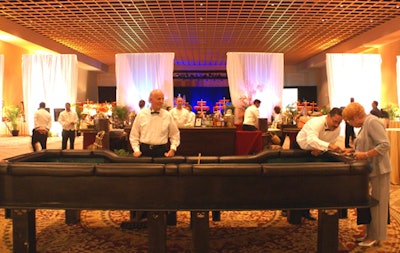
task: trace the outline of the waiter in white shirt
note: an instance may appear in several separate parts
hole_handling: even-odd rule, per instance
[[[66,103],[65,106],[65,110],[60,113],[58,118],[58,122],[61,124],[62,128],[62,150],[68,149],[67,148],[67,143],[69,138],[70,145],[70,149],[73,150],[74,149],[75,133],[76,135],[75,128],[75,127],[78,121],[79,120],[76,112],[71,110],[71,106],[70,103]]]
[[[40,102],[39,108],[34,114],[34,128],[32,132],[32,136],[31,143],[33,150],[34,151],[38,151],[36,147],[36,143],[40,142],[41,148],[42,149],[46,149],[47,147],[47,141],[48,133],[51,127],[52,123],[52,119],[50,114],[45,108],[46,106],[44,102]]]
[[[189,115],[190,117],[188,110],[183,107],[183,104],[184,102],[182,97],[177,97],[176,100],[176,106],[177,107],[173,108],[169,111],[178,127],[183,127],[187,124],[189,120]]]
[[[255,99],[252,105],[246,108],[244,116],[244,119],[242,129],[245,131],[255,131],[259,129],[259,109],[261,102],[260,100],[256,99]]]
[[[144,156],[157,157],[173,157],[180,143],[180,133],[178,128],[169,112],[162,108],[164,101],[164,95],[161,90],[155,89],[150,94],[149,101],[151,105],[150,108],[145,108],[140,111],[135,120],[132,126],[129,139],[134,153],[133,154],[134,157]],[[169,140],[170,145],[167,144]]]

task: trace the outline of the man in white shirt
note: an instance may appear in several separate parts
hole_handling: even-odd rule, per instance
[[[67,144],[69,138],[70,145],[70,149],[73,150],[74,149],[75,131],[75,127],[78,121],[79,120],[76,112],[71,110],[71,106],[70,103],[66,103],[65,106],[65,110],[60,113],[58,118],[58,122],[61,124],[62,128],[62,150],[68,149],[67,148]]]
[[[129,138],[135,157],[143,156],[158,157],[173,157],[180,143],[180,133],[178,128],[169,112],[162,108],[164,101],[164,93],[160,90],[153,90],[150,94],[149,101],[151,105],[150,108],[145,108],[140,111],[133,123]],[[168,146],[168,141],[170,142],[170,146]]]
[[[340,134],[340,125],[342,121],[342,109],[334,107],[327,115],[318,117],[314,117],[307,121],[296,137],[296,140],[301,149],[310,150],[312,154],[316,156],[327,150],[332,150],[338,152],[342,152],[342,149],[336,145],[336,141]]]
[[[173,157],[180,143],[180,132],[171,114],[166,110],[162,108],[164,103],[164,93],[160,90],[156,89],[151,92],[149,98],[150,108],[143,108],[136,117],[133,123],[129,138],[133,152],[134,157],[146,156],[153,157]],[[139,222],[147,217],[147,211],[135,214],[136,222],[125,222],[121,223],[121,227],[126,228],[135,227],[138,220]],[[169,219],[176,220],[176,213],[172,212]],[[168,141],[170,142],[170,146],[168,146]],[[171,222],[167,220],[167,224]]]
[[[189,114],[188,122],[187,122],[185,126],[192,127],[193,127],[195,122],[196,116],[196,115],[192,110],[192,106],[189,104],[187,104],[185,108],[188,110]]]
[[[47,141],[48,133],[51,127],[52,123],[52,119],[50,114],[45,108],[46,106],[44,102],[40,102],[39,108],[34,114],[34,128],[32,132],[32,136],[31,143],[34,153],[36,151],[38,151],[35,144],[39,142],[41,146],[41,149],[46,149],[47,147]]]
[[[170,112],[170,113],[174,119],[178,127],[183,127],[188,123],[189,117],[190,116],[188,111],[183,106],[183,102],[184,102],[182,97],[177,97],[176,100],[176,107],[171,109]]]
[[[246,108],[244,116],[244,119],[242,129],[245,131],[255,131],[259,129],[258,123],[259,119],[259,108],[261,101],[257,99],[255,99],[252,105]]]
[[[304,125],[298,134],[296,138],[297,143],[301,149],[307,150],[311,150],[311,154],[317,156],[328,150],[339,152],[343,152],[341,148],[335,144],[340,134],[340,125],[342,121],[342,109],[334,107],[328,114],[324,116],[314,117],[308,120]],[[302,216],[307,219],[311,220],[315,220],[315,218],[311,216],[309,210],[302,210]]]

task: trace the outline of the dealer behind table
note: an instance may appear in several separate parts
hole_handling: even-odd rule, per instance
[[[342,152],[341,148],[335,144],[340,134],[340,125],[342,121],[342,109],[336,107],[330,110],[329,115],[323,116],[315,117],[307,121],[302,128],[298,134],[296,138],[297,143],[301,149],[307,150],[311,150],[311,154],[316,156],[321,154],[326,151],[331,150],[338,152]],[[310,215],[309,210],[303,210],[303,217],[312,220],[316,219]],[[346,216],[345,211],[341,211],[344,212],[343,216]]]
[[[157,157],[173,157],[180,143],[180,132],[173,118],[169,112],[162,108],[164,101],[164,93],[160,90],[156,89],[151,92],[149,97],[149,101],[151,105],[150,108],[145,108],[141,110],[135,119],[131,130],[129,139],[134,153],[133,154],[134,157],[144,156]],[[170,146],[168,146],[168,141],[170,141]]]

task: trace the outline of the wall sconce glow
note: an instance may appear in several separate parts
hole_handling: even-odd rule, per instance
[[[25,40],[21,38],[5,32],[0,30],[0,41],[2,41],[16,45],[25,49],[29,51],[29,53],[36,54],[55,54],[57,53],[53,51],[40,46]]]
[[[6,42],[17,42],[22,40],[20,38],[10,34],[6,33],[2,31],[0,31],[0,40]]]
[[[33,54],[59,54],[57,53],[56,53],[50,50],[40,49],[33,49],[35,50],[31,50],[29,51]]]

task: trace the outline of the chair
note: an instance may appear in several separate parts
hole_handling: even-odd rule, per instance
[[[105,131],[100,131],[96,134],[95,141],[92,145],[92,149],[102,149],[103,147],[103,138],[105,134]]]

